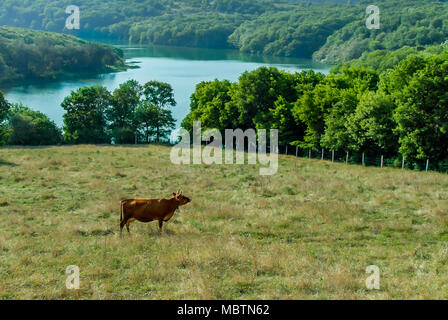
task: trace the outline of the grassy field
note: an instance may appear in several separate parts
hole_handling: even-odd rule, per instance
[[[252,299],[351,299],[448,298],[448,175],[444,174],[361,167],[280,155],[278,174],[270,177],[260,177],[259,167],[251,165],[175,166],[169,160],[170,148],[158,146],[140,147],[75,146],[71,147],[0,149],[0,299]],[[135,222],[131,224],[131,237],[125,232],[119,237],[119,201],[124,197],[168,197],[181,187],[186,195],[193,198],[193,202],[183,207],[165,227],[165,232],[159,236],[156,222],[146,224]],[[366,290],[366,267],[373,264],[379,266],[381,274],[381,290]],[[67,290],[65,268],[70,265],[80,266],[81,290]]]

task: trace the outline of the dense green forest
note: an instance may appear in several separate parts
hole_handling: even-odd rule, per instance
[[[431,50],[417,52],[398,61],[401,52],[395,52],[396,56],[391,55],[390,67],[381,72],[361,66],[339,66],[326,76],[311,70],[293,74],[266,67],[242,74],[237,83],[216,80],[199,83],[191,98],[190,112],[181,125],[191,132],[193,121],[201,121],[203,128],[217,128],[223,132],[227,128],[238,128],[279,129],[279,145],[291,145],[306,149],[318,150],[322,148],[350,153],[353,157],[358,157],[363,153],[386,156],[395,159],[400,163],[401,156],[405,156],[410,167],[422,168],[428,158],[438,167],[446,169],[448,155],[448,50],[444,45]],[[367,60],[375,61],[373,57],[367,56]]]
[[[365,24],[367,18],[366,7],[372,3],[366,0],[358,1],[264,0],[259,1],[247,0],[116,0],[112,1],[88,0],[76,1],[81,11],[81,30],[65,30],[65,21],[68,16],[65,11],[66,7],[72,4],[72,0],[24,0],[19,3],[14,0],[3,0],[0,4],[0,24],[59,32],[69,32],[82,37],[102,37],[117,40],[125,40],[133,43],[213,48],[235,48],[248,53],[314,58],[319,61],[336,62],[347,61],[358,58],[364,53],[379,50],[394,50],[406,46],[416,47],[443,43],[448,37],[448,2],[440,0],[378,0],[373,3],[380,8],[381,25],[379,30],[368,30]]]
[[[94,73],[99,72],[117,70],[125,68],[124,58],[120,50],[104,45],[83,40],[67,35],[7,27],[0,27],[0,85],[7,86],[42,79],[53,79],[70,76],[84,72]]]

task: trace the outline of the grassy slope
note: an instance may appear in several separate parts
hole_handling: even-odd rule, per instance
[[[443,174],[362,167],[281,156],[278,175],[270,177],[260,177],[257,166],[173,166],[169,160],[169,147],[134,147],[75,146],[31,149],[0,149],[0,298],[166,298],[436,298],[447,298],[448,286],[448,176]],[[131,228],[132,236],[118,237],[119,199],[126,197],[166,197],[181,186],[185,194],[193,198],[193,202],[180,210],[167,225],[166,233],[159,237],[156,224],[132,223]],[[65,268],[73,263],[81,269],[81,290],[76,293],[65,289]],[[381,271],[381,291],[365,290],[366,266],[377,264]]]

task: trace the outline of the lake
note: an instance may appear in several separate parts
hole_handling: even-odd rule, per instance
[[[105,86],[111,91],[115,89],[122,83],[132,78],[143,84],[151,80],[157,80],[171,84],[174,90],[177,106],[173,108],[173,115],[177,122],[178,128],[183,119],[189,112],[190,97],[198,83],[214,79],[236,81],[244,71],[250,71],[262,66],[274,66],[289,72],[296,72],[306,69],[313,69],[318,72],[328,74],[330,67],[325,65],[315,63],[310,60],[289,58],[271,57],[263,57],[246,55],[234,50],[198,49],[188,48],[128,46],[116,45],[123,50],[128,63],[133,64],[140,67],[116,73],[101,74],[97,76],[78,80],[48,82],[11,88],[5,91],[5,95],[8,101],[15,103],[21,103],[46,114],[61,127],[63,122],[62,118],[64,111],[60,106],[64,98],[69,95],[72,91],[84,86],[99,85]]]

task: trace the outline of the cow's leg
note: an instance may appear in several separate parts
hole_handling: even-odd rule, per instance
[[[126,227],[127,229],[129,235],[130,233],[130,231],[129,226],[131,222],[131,219],[129,219],[126,223]]]
[[[159,220],[159,232],[161,235],[162,232],[163,220]]]
[[[128,220],[122,220],[120,223],[120,238],[122,235],[122,230],[125,225],[127,221]]]

